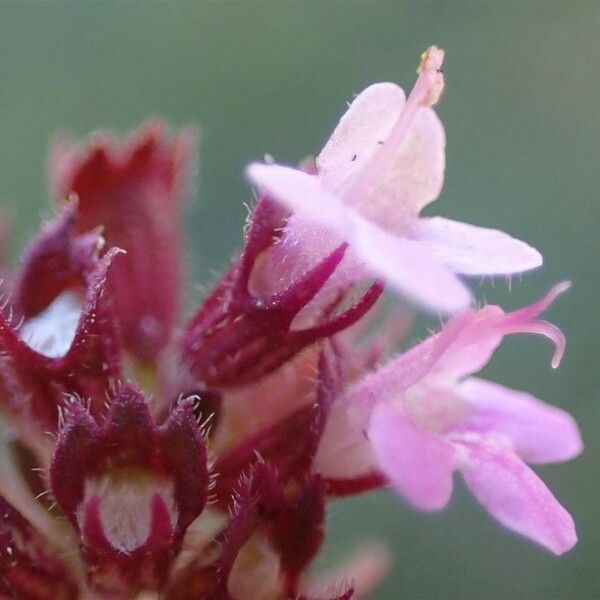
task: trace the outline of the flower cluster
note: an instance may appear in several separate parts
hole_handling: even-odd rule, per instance
[[[192,315],[182,322],[179,308],[185,288],[181,215],[191,191],[195,158],[194,134],[186,130],[171,135],[159,122],[150,122],[122,143],[103,133],[82,144],[63,139],[53,147],[50,163],[51,193],[57,214],[30,244],[17,268],[3,267],[5,301],[0,312],[0,406],[4,428],[0,466],[0,592],[5,598],[46,599],[161,597],[170,600],[348,600],[364,596],[384,570],[384,555],[364,555],[319,585],[307,570],[323,543],[327,502],[386,485],[419,510],[441,510],[451,498],[454,471],[495,520],[559,555],[577,542],[572,518],[528,465],[568,460],[582,451],[578,429],[571,416],[527,394],[476,377],[507,334],[543,335],[555,345],[552,366],[558,366],[566,344],[560,329],[538,317],[568,285],[558,285],[536,303],[509,313],[494,305],[473,309],[471,292],[458,275],[509,275],[540,266],[542,259],[535,249],[501,232],[418,213],[439,195],[444,176],[445,132],[433,109],[443,89],[442,51],[433,46],[424,54],[416,84],[408,97],[393,83],[374,84],[357,96],[315,161],[295,169],[271,163],[250,165],[246,174],[259,193],[245,235],[243,250]],[[441,330],[405,352],[390,356],[408,331],[405,313],[382,311],[384,288],[419,308],[448,317]]]

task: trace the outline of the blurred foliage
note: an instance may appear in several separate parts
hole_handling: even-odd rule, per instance
[[[447,90],[439,109],[448,134],[447,182],[442,198],[428,212],[504,229],[531,242],[545,254],[546,267],[509,287],[502,281],[482,283],[479,296],[511,307],[532,300],[560,278],[572,278],[574,287],[549,314],[569,335],[568,355],[558,373],[549,371],[549,348],[538,340],[510,339],[497,354],[485,375],[571,410],[581,424],[586,444],[586,454],[573,464],[540,469],[547,482],[578,520],[581,542],[571,554],[558,560],[492,524],[459,484],[450,509],[434,517],[414,513],[385,492],[334,504],[330,511],[332,535],[322,560],[324,566],[340,561],[356,543],[384,539],[395,552],[394,571],[375,595],[377,599],[416,598],[591,598],[599,595],[600,515],[596,506],[600,490],[598,327],[599,267],[598,161],[600,154],[600,120],[598,116],[600,3],[428,3],[307,3],[233,2],[0,3],[0,194],[3,214],[14,221],[13,255],[39,226],[39,213],[47,217],[45,155],[52,134],[61,129],[81,135],[101,126],[127,131],[149,115],[162,115],[174,124],[199,123],[202,134],[199,193],[188,219],[189,260],[195,281],[207,281],[212,269],[222,269],[240,243],[246,203],[253,198],[243,178],[243,165],[267,152],[290,164],[319,149],[351,96],[371,82],[390,79],[410,86],[420,52],[432,42],[446,49]],[[199,292],[191,290],[188,305],[197,300]]]

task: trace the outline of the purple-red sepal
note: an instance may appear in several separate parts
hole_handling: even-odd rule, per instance
[[[178,600],[197,598],[216,600],[230,600],[227,583],[238,554],[255,534],[266,536],[279,561],[280,577],[283,593],[290,597],[297,597],[300,577],[321,546],[324,536],[324,524],[327,486],[320,476],[311,474],[311,466],[327,417],[330,405],[335,395],[337,382],[329,355],[323,352],[319,360],[319,385],[314,406],[308,406],[293,413],[280,423],[260,432],[230,449],[217,459],[214,470],[218,473],[214,493],[217,507],[229,509],[230,521],[218,538],[220,553],[212,564],[198,566],[193,564],[174,581],[169,597]]]
[[[180,548],[183,535],[189,525],[201,512],[206,502],[209,479],[205,442],[194,417],[191,401],[182,401],[174,409],[165,423],[159,426],[152,421],[144,395],[131,385],[121,385],[112,399],[104,422],[100,426],[85,407],[78,403],[71,405],[59,436],[50,471],[51,487],[54,497],[77,531],[94,585],[108,591],[121,585],[134,590],[140,587],[159,588],[166,579],[170,565]],[[131,524],[133,533],[128,537],[109,528],[112,523]],[[136,503],[126,504],[137,495]],[[143,540],[140,531],[148,532]],[[108,506],[113,514],[105,513]]]
[[[217,285],[201,306],[186,328],[181,345],[181,354],[194,376],[209,386],[240,385],[254,381],[276,369],[306,347],[320,339],[331,336],[354,324],[373,306],[383,291],[383,285],[376,281],[356,304],[339,314],[332,316],[337,303],[328,307],[327,313],[314,325],[296,330],[291,327],[295,318],[321,291],[344,257],[347,244],[341,245],[284,290],[267,297],[254,297],[249,290],[249,280],[257,259],[275,243],[282,224],[282,216],[267,199],[261,199],[254,210],[243,253],[237,262]]]
[[[74,230],[76,221],[75,206],[71,205],[42,232],[29,248],[11,294],[11,302],[0,316],[0,345],[2,352],[0,363],[0,398],[3,409],[11,415],[33,422],[40,431],[56,431],[61,408],[70,397],[78,396],[89,402],[91,414],[98,415],[111,382],[120,376],[120,358],[118,341],[105,288],[108,269],[119,250],[114,247],[99,258],[103,239],[96,233],[76,234]],[[20,336],[18,321],[24,321],[37,315],[62,293],[68,291],[80,293],[83,297],[82,310],[72,343],[64,355],[55,357],[44,355],[28,345]]]
[[[309,477],[292,483],[283,481],[274,466],[259,460],[242,479],[233,497],[229,523],[217,539],[220,550],[216,559],[208,566],[191,564],[186,570],[178,574],[169,591],[168,597],[173,600],[231,600],[228,588],[228,580],[240,552],[254,535],[266,536],[272,548],[278,556],[282,591],[288,597],[296,597],[299,578],[321,546],[324,535],[323,525],[325,512],[325,486],[318,476]]]
[[[83,232],[101,226],[108,245],[123,248],[128,253],[111,272],[108,282],[109,291],[113,297],[125,348],[142,361],[154,360],[168,341],[178,316],[183,288],[183,271],[181,214],[185,201],[191,194],[193,188],[191,176],[194,172],[196,142],[194,133],[186,129],[171,136],[162,122],[155,120],[147,123],[121,143],[106,133],[96,133],[86,145],[62,139],[53,147],[50,162],[50,174],[53,196],[59,203],[74,193],[78,198],[78,231]]]
[[[318,382],[315,403],[304,406],[289,414],[282,420],[264,429],[260,430],[221,453],[215,461],[215,470],[219,475],[215,482],[214,494],[217,507],[226,508],[248,466],[256,461],[257,456],[277,469],[279,478],[285,482],[294,479],[303,479],[310,473],[313,459],[316,453],[327,419],[330,407],[338,390],[339,380],[335,367],[335,356],[327,349],[320,354],[318,362]]]

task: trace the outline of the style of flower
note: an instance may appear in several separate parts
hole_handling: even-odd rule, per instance
[[[0,596],[32,600],[162,598],[169,600],[358,600],[375,587],[387,568],[389,555],[379,547],[364,552],[320,583],[308,571],[325,538],[326,506],[331,499],[389,485],[418,508],[429,510],[445,507],[452,492],[452,473],[459,470],[470,490],[499,522],[560,554],[577,541],[572,519],[525,463],[555,462],[575,457],[582,448],[577,427],[568,415],[529,396],[473,377],[508,333],[537,333],[556,343],[555,367],[565,347],[561,330],[536,318],[565,287],[561,286],[531,306],[509,313],[493,306],[463,312],[446,323],[440,332],[390,361],[386,356],[406,331],[409,318],[396,316],[378,325],[380,298],[388,281],[422,306],[450,311],[466,306],[471,296],[453,273],[514,273],[541,264],[538,252],[504,234],[440,219],[417,219],[418,211],[439,194],[443,175],[443,130],[431,108],[442,89],[441,50],[426,53],[417,84],[406,103],[400,88],[388,83],[370,87],[357,98],[318,159],[318,175],[307,162],[300,171],[273,166],[252,166],[249,172],[263,192],[251,213],[242,251],[186,322],[180,312],[185,281],[180,215],[190,187],[196,145],[189,129],[173,134],[155,120],[121,143],[109,134],[97,134],[86,144],[61,141],[52,151],[49,176],[56,215],[29,244],[18,267],[3,266],[5,302],[0,309],[0,415],[2,422],[0,473]]]
[[[445,162],[445,136],[443,126],[432,108],[440,96],[444,83],[441,68],[445,52],[433,46],[424,53],[417,81],[406,101],[403,90],[393,83],[373,84],[357,96],[316,159],[317,172],[313,174],[274,164],[252,164],[247,170],[248,177],[262,193],[291,210],[296,218],[290,220],[282,255],[297,247],[306,256],[319,256],[323,249],[331,246],[331,239],[348,242],[357,262],[346,274],[346,279],[353,280],[365,275],[365,270],[383,279],[409,300],[431,311],[454,312],[466,308],[472,296],[454,273],[469,275],[510,275],[540,266],[543,258],[535,249],[497,230],[487,229],[438,217],[419,217],[420,211],[438,197],[442,187]]]

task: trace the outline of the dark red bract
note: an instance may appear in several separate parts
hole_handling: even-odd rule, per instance
[[[107,245],[123,248],[128,253],[112,270],[108,282],[126,348],[143,361],[154,359],[168,341],[178,316],[184,280],[182,256],[181,212],[191,191],[195,156],[194,134],[186,129],[171,138],[159,121],[148,123],[122,144],[105,134],[96,134],[87,147],[65,140],[56,144],[52,151],[50,172],[54,197],[59,203],[74,193],[79,200],[77,232],[83,233],[101,226]]]
[[[89,412],[77,403],[70,408],[59,436],[51,466],[50,481],[53,495],[78,532],[89,567],[89,576],[111,592],[118,588],[119,579],[123,579],[129,587],[154,587],[162,585],[167,577],[168,569],[178,550],[187,527],[201,513],[206,501],[209,478],[204,440],[194,417],[190,402],[182,402],[172,411],[165,425],[157,426],[152,421],[144,395],[130,385],[120,387],[111,400],[106,418],[99,426]],[[127,537],[112,530],[110,524],[111,515],[105,505],[125,513],[120,519],[132,528]],[[121,496],[120,506],[115,504],[110,494]],[[135,523],[145,511],[148,522]]]
[[[350,308],[342,288],[311,326],[295,328],[293,321],[325,287],[347,253],[344,243],[278,293],[263,298],[251,294],[248,282],[258,260],[276,243],[285,218],[266,198],[257,202],[242,252],[181,332],[176,329],[183,286],[180,212],[189,188],[193,143],[188,131],[171,136],[162,125],[153,121],[121,144],[105,134],[93,137],[88,147],[65,142],[55,146],[51,162],[52,190],[59,210],[26,249],[19,268],[9,273],[4,288],[6,303],[0,314],[0,410],[16,434],[11,448],[16,457],[9,503],[0,496],[0,533],[4,549],[0,553],[0,592],[20,599],[131,598],[152,591],[169,600],[236,600],[265,585],[267,597],[318,599],[302,594],[307,568],[322,544],[328,483],[311,468],[333,399],[341,384],[339,359],[327,339],[357,322],[376,302],[384,287],[377,281]],[[259,581],[251,565],[265,553],[278,564],[270,582]],[[64,537],[55,549],[44,536]],[[334,600],[349,600],[353,590],[345,590]],[[266,400],[274,410],[268,415],[259,405]],[[304,380],[309,372],[318,374],[313,382]],[[246,395],[243,408],[233,398]]]
[[[0,316],[0,343],[4,351],[0,364],[0,383],[4,389],[0,401],[12,416],[33,418],[43,430],[56,431],[60,409],[70,397],[77,396],[86,399],[93,414],[97,414],[104,401],[110,382],[120,377],[121,367],[118,338],[109,304],[111,299],[103,293],[108,270],[119,253],[114,247],[99,258],[102,241],[97,234],[89,233],[79,236],[74,231],[77,215],[75,206],[71,205],[52,223],[45,229],[29,248],[11,294],[8,317]],[[81,313],[69,348],[60,355],[48,355],[30,345],[22,338],[17,321],[26,326],[28,321],[42,312],[65,291],[81,296]]]

